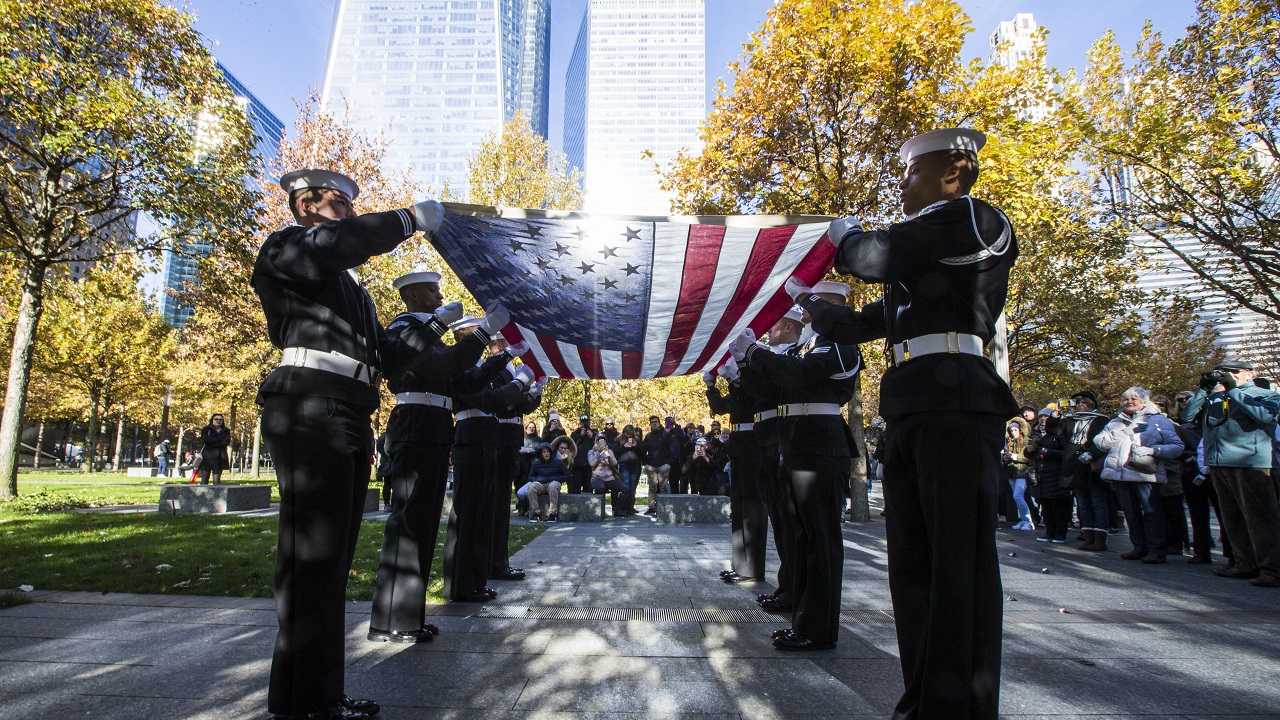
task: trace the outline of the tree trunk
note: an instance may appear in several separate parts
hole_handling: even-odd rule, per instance
[[[867,487],[868,464],[865,449],[864,415],[863,398],[860,376],[855,379],[855,389],[848,406],[849,424],[854,438],[857,455],[851,459],[850,478],[850,519],[855,522],[870,522],[869,501]]]
[[[33,469],[39,468],[40,464],[40,455],[42,447],[45,424],[45,420],[41,420],[38,425],[35,451],[33,455]]]
[[[112,470],[117,471],[121,470],[122,460],[123,436],[125,417],[125,409],[122,404],[115,434],[115,439],[114,456],[112,462]]]
[[[92,472],[96,459],[96,444],[98,440],[100,420],[100,409],[101,391],[91,391],[91,412],[86,431],[84,462],[82,466],[82,472]]]
[[[183,444],[185,432],[185,426],[180,423],[175,455],[175,466],[179,466],[183,464]],[[185,471],[179,471],[179,477],[183,477],[182,473]]]
[[[22,295],[16,318],[3,412],[0,422],[0,498],[17,496],[17,469],[23,412],[27,396],[33,350],[43,306],[44,277],[46,266],[39,264],[26,266],[23,281]]]
[[[252,456],[252,474],[255,479],[260,477],[260,460],[261,438],[261,418],[260,415],[255,425]]]

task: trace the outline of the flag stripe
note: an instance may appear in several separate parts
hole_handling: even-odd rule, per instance
[[[530,367],[536,377],[542,377],[547,375],[545,367],[540,361],[534,349],[535,342],[530,342],[530,351],[521,356],[522,362]],[[525,341],[524,329],[515,323],[510,323],[500,331],[511,345],[515,345]]]
[[[661,377],[668,376],[675,372],[693,340],[693,334],[704,314],[714,281],[718,275],[719,259],[727,228],[723,226],[696,225],[690,226],[677,308],[666,345],[663,361],[657,375]]]
[[[603,371],[603,377],[607,379],[620,379],[624,377],[623,372],[623,367],[622,352],[615,350],[601,350],[600,352]]]
[[[585,376],[594,379],[601,379],[605,378],[601,354],[602,351],[596,348],[579,347],[578,350],[579,359],[585,371]]]
[[[536,336],[551,365],[556,371],[557,377],[566,378],[574,378],[561,353],[559,342],[541,333],[535,333]]]
[[[581,379],[589,378],[579,354],[579,346],[561,341],[555,341],[562,359],[572,378]]]
[[[640,378],[643,365],[643,353],[635,351],[624,351],[622,354],[622,377],[628,379],[633,379]]]
[[[657,224],[653,232],[654,242],[649,311],[646,321],[645,339],[640,377],[655,377],[661,367],[677,306],[680,300],[679,292],[680,284],[672,279],[682,277],[690,226],[663,223]],[[663,279],[659,282],[659,268]]]
[[[835,247],[828,242],[822,241],[817,243],[791,273],[807,285],[811,285],[818,281],[830,267],[835,254]],[[760,335],[786,313],[793,304],[792,298],[780,287],[768,300],[765,307],[755,316],[749,326]]]
[[[759,294],[776,263],[781,260],[781,254],[796,232],[797,226],[764,229],[759,233],[751,250],[733,299],[726,305],[717,325],[693,365],[699,367],[705,367],[709,364],[718,364],[719,356],[711,357],[722,345],[736,325],[742,322],[744,313]]]

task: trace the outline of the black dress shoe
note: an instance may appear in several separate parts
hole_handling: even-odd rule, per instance
[[[455,600],[462,602],[487,602],[494,598],[490,594],[484,591],[478,591],[457,597]]]
[[[773,597],[769,597],[758,602],[761,608],[769,612],[781,613],[790,612],[793,606],[789,603],[781,601]]]
[[[788,634],[773,639],[773,644],[775,648],[788,651],[807,651],[832,649],[836,647],[836,642],[822,643],[818,643],[802,637],[790,631]]]
[[[757,604],[762,603],[767,599],[775,598],[775,594],[761,594],[756,597]]]
[[[354,698],[344,695],[341,705],[347,710],[353,712],[363,713],[368,716],[372,716],[377,715],[380,711],[380,707],[378,703],[370,699]]]
[[[367,636],[367,640],[378,642],[389,642],[405,644],[413,644],[432,641],[433,635],[425,629],[406,631],[389,631],[370,628]]]
[[[787,636],[793,633],[793,630],[789,628],[779,629],[774,631],[770,634],[770,638],[775,640],[779,638]]]
[[[748,582],[756,582],[760,580],[754,577],[742,575],[735,572],[731,573],[731,574],[723,576],[722,578],[726,583],[733,584]]]
[[[440,631],[438,627],[433,624],[429,623],[425,623],[422,629],[427,632],[428,632],[433,636],[439,635]]]
[[[517,581],[525,579],[526,576],[523,570],[515,568],[508,568],[491,576],[491,579],[500,580]]]
[[[486,587],[481,591],[485,594],[491,599],[498,597],[498,592],[494,589]]]
[[[274,720],[368,720],[373,716],[363,712],[351,711],[340,705],[329,708],[308,713],[286,714],[274,714]]]
[[[732,570],[723,570],[719,572],[719,577],[723,578],[732,575],[737,574]]]

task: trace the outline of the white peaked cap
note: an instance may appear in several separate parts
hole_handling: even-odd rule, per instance
[[[847,298],[850,288],[848,284],[832,281],[820,281],[813,286],[812,293],[825,293],[836,294]]]
[[[793,305],[782,318],[785,319],[793,320],[799,323],[803,323],[803,308],[797,305]]]
[[[449,328],[452,331],[456,331],[473,327],[477,327],[482,323],[482,319],[480,318],[469,316],[464,316],[464,317],[452,323]]]
[[[308,188],[329,188],[339,190],[345,194],[352,200],[357,198],[360,191],[356,182],[346,175],[332,171],[320,169],[303,169],[288,173],[281,177],[280,186],[291,195],[296,191]]]
[[[900,155],[903,162],[909,164],[912,159],[926,153],[948,150],[960,150],[972,153],[975,158],[986,142],[986,135],[980,131],[964,128],[937,129],[918,135],[908,140],[901,146]]]
[[[409,285],[424,283],[439,283],[441,279],[441,275],[437,272],[423,271],[417,271],[408,273],[397,278],[392,282],[393,288],[398,290]]]

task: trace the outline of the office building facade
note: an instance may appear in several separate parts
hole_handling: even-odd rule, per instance
[[[706,114],[705,65],[705,0],[588,0],[566,74],[564,126],[564,149],[570,164],[583,170],[586,209],[595,212],[638,214],[667,214],[670,209],[670,196],[659,188],[654,166],[666,167],[681,149],[696,153],[700,146],[698,129]]]
[[[455,194],[466,195],[468,157],[520,109],[536,131],[545,138],[548,114],[550,45],[550,0],[338,0],[322,98],[327,108],[340,108],[345,101],[357,129],[370,134],[383,133],[389,141],[383,167],[391,171],[410,170],[414,179],[438,192],[447,184]]]

